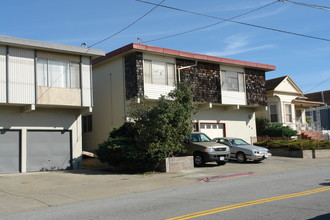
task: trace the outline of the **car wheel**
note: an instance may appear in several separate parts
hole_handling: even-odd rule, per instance
[[[205,165],[205,161],[201,153],[198,153],[194,154],[194,164],[197,168],[198,167]]]
[[[244,153],[240,152],[238,152],[236,156],[237,161],[241,163],[245,162],[246,161],[246,157]]]
[[[224,161],[217,161],[217,164],[220,165],[224,165],[228,162]]]

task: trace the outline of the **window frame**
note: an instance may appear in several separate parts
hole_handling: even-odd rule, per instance
[[[285,122],[293,123],[291,122],[293,122],[292,117],[292,105],[288,103],[286,104],[284,104],[285,116]],[[287,107],[287,106],[291,107],[289,109],[290,112],[286,111],[288,110]],[[288,119],[289,116],[289,121]]]
[[[176,83],[176,67],[175,63],[168,62],[156,60],[148,59],[143,59],[143,75],[144,83],[147,84],[163,86],[174,86]],[[162,83],[155,82],[155,75],[153,70],[153,66],[157,64],[157,65],[161,65],[162,63],[165,73],[164,82]],[[170,71],[172,65],[173,72],[173,76],[170,77]],[[147,61],[149,63],[148,66],[146,65]]]
[[[278,121],[278,116],[277,105],[275,104],[270,104],[269,106],[269,110],[270,122],[273,123],[277,123]],[[272,106],[275,107],[275,113],[272,112]],[[274,115],[276,116],[276,120],[274,121],[272,116]]]
[[[245,73],[243,72],[226,70],[222,70],[220,71],[221,81],[221,89],[222,91],[237,92],[245,92],[246,85],[245,80]],[[236,77],[233,76],[235,75]]]
[[[57,59],[43,58],[37,58],[36,65],[37,86],[41,86],[59,88],[76,89],[80,89],[81,85],[80,80],[81,82],[81,64],[80,62],[64,60]],[[64,67],[66,69],[65,73],[62,73],[54,72],[53,75],[50,69],[52,65],[53,66],[56,67],[55,62],[65,64],[60,67]],[[52,76],[58,76],[59,73],[61,75],[55,79],[63,78],[62,79],[61,83],[60,81],[61,86],[56,85],[52,79]],[[76,81],[75,85],[73,85],[72,80],[73,80],[74,68],[76,68],[77,72],[75,73],[76,77],[75,76]],[[44,66],[43,65],[42,72],[40,72],[39,64],[46,65],[46,67]],[[42,77],[42,80],[40,80],[40,77]]]

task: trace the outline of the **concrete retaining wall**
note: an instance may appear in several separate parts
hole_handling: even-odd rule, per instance
[[[330,158],[330,149],[316,150],[290,150],[287,148],[271,148],[269,149],[273,156],[282,156],[298,158],[305,158],[309,159],[322,158]]]
[[[194,156],[186,156],[182,157],[174,157],[166,158],[163,165],[161,169],[164,172],[170,172],[168,173],[179,172],[185,170],[189,170],[194,168],[193,157]]]

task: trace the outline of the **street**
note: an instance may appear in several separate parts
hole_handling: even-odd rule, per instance
[[[313,166],[283,170],[278,172],[264,173],[242,173],[236,176],[232,175],[227,178],[223,176],[211,176],[199,179],[197,183],[138,193],[130,193],[126,195],[71,204],[32,211],[0,216],[0,219],[234,219],[319,219],[330,219],[330,164],[323,164]],[[222,167],[212,167],[217,170]],[[235,165],[245,165],[233,163]]]

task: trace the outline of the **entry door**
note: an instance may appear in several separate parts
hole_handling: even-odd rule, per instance
[[[18,173],[20,170],[20,131],[4,130],[0,130],[0,173]]]
[[[218,137],[224,137],[224,124],[212,123],[200,123],[200,132],[202,132],[206,134],[212,139]]]
[[[71,148],[71,131],[27,131],[27,171],[43,171],[56,170],[71,169],[71,161],[72,157]]]

